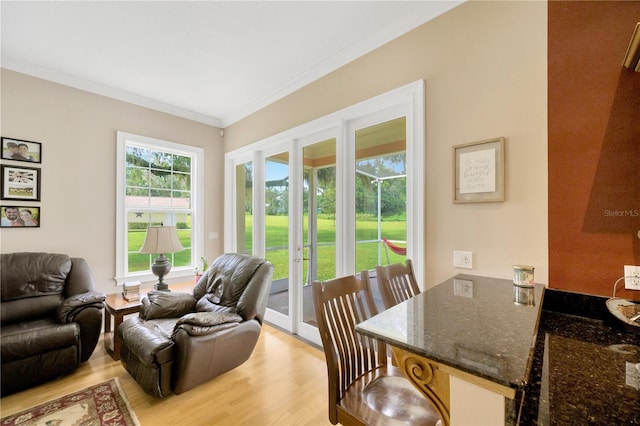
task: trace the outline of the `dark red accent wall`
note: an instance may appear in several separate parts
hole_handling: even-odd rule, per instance
[[[637,234],[640,229],[640,74],[626,70],[621,65],[635,25],[640,19],[640,1],[549,1],[548,6],[548,98],[549,287],[565,290],[605,296],[611,296],[614,281],[623,275],[623,264],[640,265],[640,241]],[[640,298],[640,292],[619,292],[619,296]]]

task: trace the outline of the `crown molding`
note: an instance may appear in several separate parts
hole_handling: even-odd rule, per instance
[[[2,55],[0,59],[0,67],[75,88],[115,99],[223,129],[274,103],[368,53],[458,6],[468,0],[453,0],[451,1],[433,1],[424,13],[415,13],[407,19],[397,21],[383,32],[373,34],[365,40],[346,47],[332,56],[322,60],[316,65],[269,93],[224,116],[215,117],[185,109],[157,100],[88,80],[78,76],[65,73],[23,61],[15,58]]]
[[[136,94],[121,90],[72,75],[57,71],[2,55],[0,65],[3,68],[85,91],[133,104],[161,112],[220,128],[221,126],[221,120],[217,118],[187,110]]]
[[[415,14],[405,20],[397,21],[385,31],[377,34],[373,37],[369,37],[363,41],[347,47],[334,55],[322,61],[317,65],[275,90],[240,109],[231,114],[221,117],[221,124],[224,128],[248,116],[323,77],[343,66],[397,38],[435,18],[458,6],[468,0],[456,0],[454,1],[442,1],[432,2],[428,14]]]

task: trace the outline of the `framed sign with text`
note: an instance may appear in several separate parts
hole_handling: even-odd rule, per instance
[[[453,146],[453,203],[500,202],[505,200],[504,152],[505,148],[505,140],[503,137]]]

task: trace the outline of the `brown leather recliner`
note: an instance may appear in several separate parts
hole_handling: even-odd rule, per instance
[[[163,397],[172,391],[176,394],[182,393],[242,364],[250,357],[259,337],[272,281],[274,265],[264,259],[237,253],[223,255],[216,259],[196,285],[192,294],[186,293],[153,291],[143,298],[139,316],[125,320],[117,330],[122,341],[120,359],[125,368],[146,392],[157,397]]]
[[[89,359],[97,344],[101,331],[104,294],[95,291],[94,280],[86,260],[79,258],[72,258],[63,254],[37,253],[11,253],[0,255],[1,283],[1,310],[0,341],[2,361],[1,377],[2,397],[7,395],[72,372],[80,363]]]

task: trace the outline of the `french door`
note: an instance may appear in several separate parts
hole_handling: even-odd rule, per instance
[[[246,247],[256,247],[249,254],[263,256],[275,265],[274,275],[265,320],[321,345],[317,329],[312,297],[312,281],[329,279],[337,277],[337,266],[336,197],[337,193],[336,164],[337,128],[332,128],[302,138],[270,144],[262,149],[254,151],[250,162],[245,158],[236,165],[236,203],[237,243]],[[255,208],[247,208],[250,197]]]
[[[264,257],[275,265],[274,279],[265,317],[267,321],[315,343],[322,344],[315,323],[311,284],[315,280],[322,281],[341,276],[359,273],[361,269],[374,269],[376,265],[405,260],[383,250],[382,237],[389,238],[405,246],[414,263],[417,276],[422,277],[423,178],[423,139],[422,84],[417,84],[392,96],[384,95],[371,102],[342,111],[341,119],[333,115],[227,154],[225,170],[225,251],[239,251]]]

